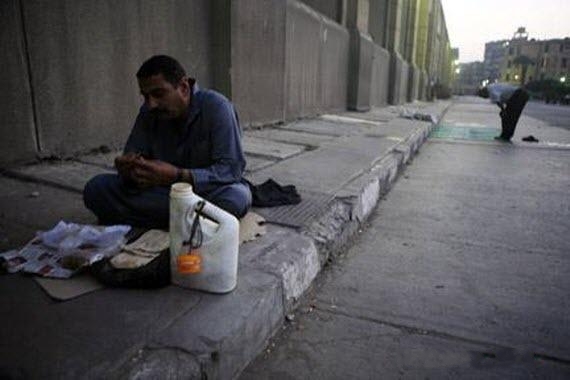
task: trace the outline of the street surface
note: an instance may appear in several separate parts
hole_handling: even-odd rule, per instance
[[[282,331],[241,375],[243,379],[286,379],[503,378],[570,378],[570,213],[570,136],[568,107],[529,104],[535,118],[524,113],[511,145],[488,139],[489,133],[464,132],[464,136],[485,136],[481,139],[430,139],[372,215],[369,224],[349,250],[326,270]],[[498,127],[497,108],[481,100],[467,97],[457,99],[442,122],[448,126],[478,128],[484,132]],[[542,141],[537,144],[520,142],[527,133]]]
[[[570,105],[563,106],[531,101],[527,105],[525,108],[524,114],[531,117],[541,120],[553,125],[570,130]]]

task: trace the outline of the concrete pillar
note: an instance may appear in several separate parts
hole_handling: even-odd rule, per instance
[[[371,0],[369,11],[369,30],[374,43],[374,50],[372,66],[371,95],[371,106],[385,106],[388,102],[388,94],[390,79],[390,54],[386,48],[387,44],[388,5],[388,0]]]
[[[285,88],[286,14],[287,2],[280,0],[232,0],[231,5],[231,83],[232,99],[239,113],[240,119],[243,125],[272,123],[284,120],[285,116]]]
[[[232,97],[231,75],[230,71],[232,66],[231,57],[231,50],[232,34],[231,25],[232,3],[224,0],[210,0],[211,9],[209,13],[210,21],[210,29],[212,56],[214,64],[212,67],[212,88],[222,93],[231,99]]]
[[[404,0],[388,0],[388,21],[386,33],[387,39],[387,47],[391,55],[390,68],[389,99],[389,103],[396,105],[405,102],[407,93],[408,74],[409,66],[402,55],[403,46],[403,40],[402,33],[404,17]]]
[[[408,5],[409,15],[407,29],[405,56],[410,65],[407,96],[407,101],[411,102],[418,99],[418,94],[420,79],[420,71],[417,65],[416,60],[417,39],[420,9],[420,0],[408,0]]]
[[[418,95],[418,99],[423,100],[427,99],[428,71],[427,73],[428,53],[428,43],[430,19],[430,12],[432,0],[420,0],[419,6],[417,30],[415,56],[415,61],[420,72],[420,77]]]
[[[386,48],[387,46],[387,35],[388,13],[388,0],[370,0],[369,17],[369,31],[376,45]]]
[[[27,43],[21,10],[21,2],[16,0],[0,1],[0,15],[2,15],[2,22],[0,26],[0,48],[2,52],[2,64],[3,72],[0,78],[0,113],[2,117],[0,124],[0,166],[12,162],[33,159],[37,152],[38,145],[35,124],[28,56]]]
[[[346,3],[346,24],[349,30],[350,36],[349,70],[348,99],[348,108],[352,110],[362,111],[366,111],[370,109],[370,85],[372,74],[372,63],[374,47],[372,39],[368,33],[369,7],[370,7],[369,0],[348,0]]]
[[[399,55],[400,49],[400,36],[402,16],[401,15],[402,10],[401,7],[402,0],[387,0],[387,14],[386,37],[386,45],[387,49],[391,52],[397,52]]]

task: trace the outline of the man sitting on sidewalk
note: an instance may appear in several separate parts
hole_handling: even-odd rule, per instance
[[[517,123],[524,108],[529,98],[528,94],[523,88],[503,83],[495,83],[489,85],[481,91],[480,90],[479,95],[486,98],[490,98],[491,102],[497,104],[501,110],[500,114],[502,125],[502,132],[500,136],[495,137],[497,140],[509,142],[514,134]]]
[[[144,101],[124,149],[123,155],[114,159],[118,174],[102,174],[91,179],[86,185],[84,191],[84,203],[99,219],[101,224],[122,224],[150,228],[169,228],[169,186],[176,182],[189,182],[197,194],[239,218],[246,214],[251,204],[251,191],[242,176],[245,166],[245,160],[241,145],[241,131],[235,110],[232,105],[223,95],[211,90],[201,90],[192,78],[187,77],[184,68],[173,58],[163,55],[150,57],[137,72],[138,82]]]

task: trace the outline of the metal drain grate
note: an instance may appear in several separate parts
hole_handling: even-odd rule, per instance
[[[299,204],[283,206],[263,208],[254,208],[253,211],[261,215],[270,223],[288,226],[298,228],[306,226],[325,211],[329,204],[334,199],[334,195],[315,192],[305,191],[299,190],[302,200]]]
[[[429,138],[442,139],[471,140],[476,141],[493,141],[495,136],[501,134],[499,129],[490,127],[474,126],[446,125],[444,124],[434,128],[430,134]]]

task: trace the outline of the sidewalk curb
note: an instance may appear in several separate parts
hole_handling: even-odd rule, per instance
[[[241,372],[263,349],[282,326],[287,318],[292,316],[299,299],[310,287],[324,265],[345,249],[375,208],[382,197],[388,193],[398,177],[418,151],[437,124],[426,122],[375,162],[371,168],[353,180],[342,189],[331,203],[330,208],[316,221],[303,231],[298,231],[284,227],[273,226],[274,237],[261,244],[251,246],[240,258],[240,273],[252,271],[271,276],[273,285],[265,287],[263,296],[258,295],[258,302],[244,314],[237,316],[239,326],[234,326],[229,334],[224,336],[225,326],[215,334],[219,339],[212,339],[206,331],[194,338],[198,343],[188,343],[179,338],[181,346],[172,346],[173,337],[185,334],[185,321],[176,322],[165,331],[158,331],[152,340],[125,359],[111,372],[123,378],[150,378],[173,372],[167,368],[184,360],[189,364],[179,366],[186,369],[184,374],[175,370],[175,374],[188,378],[237,378]],[[438,115],[440,121],[452,103],[450,102]],[[223,307],[218,313],[225,313]],[[281,305],[274,304],[280,299]],[[161,338],[164,333],[168,338]]]

